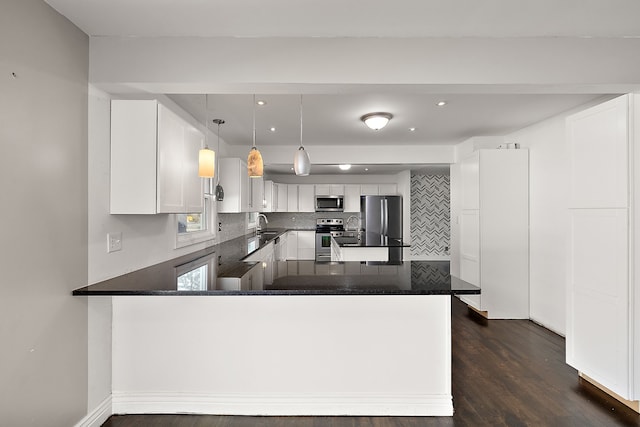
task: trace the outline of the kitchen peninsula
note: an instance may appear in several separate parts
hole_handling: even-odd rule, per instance
[[[266,415],[452,415],[451,374],[451,326],[450,299],[452,294],[478,294],[480,289],[449,275],[448,262],[407,261],[402,263],[289,261],[274,259],[247,261],[271,246],[286,230],[255,236],[249,235],[173,260],[73,291],[74,295],[113,297],[113,413],[192,413]],[[243,283],[246,274],[255,279]],[[238,286],[228,286],[235,279]]]

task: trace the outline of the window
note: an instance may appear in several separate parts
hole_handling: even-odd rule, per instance
[[[213,208],[213,204],[210,198],[206,197],[204,201],[204,209],[202,213],[175,214],[176,230],[176,248],[179,248],[213,239],[215,236],[214,218],[215,213]]]
[[[202,291],[207,290],[208,265],[206,264],[185,273],[177,277],[177,290],[188,291]]]

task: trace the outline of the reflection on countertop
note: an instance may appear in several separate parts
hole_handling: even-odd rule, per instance
[[[279,260],[272,258],[257,262],[242,261],[251,254],[277,240],[288,229],[270,229],[259,235],[249,234],[200,251],[88,286],[74,290],[72,295],[373,295],[377,294],[430,295],[479,294],[479,288],[449,275],[449,261],[361,262],[327,262]]]

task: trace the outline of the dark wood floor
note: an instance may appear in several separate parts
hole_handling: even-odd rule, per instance
[[[112,416],[103,427],[325,427],[401,427],[448,426],[640,426],[640,416],[589,384],[579,379],[575,370],[565,364],[565,342],[563,338],[529,321],[513,320],[486,320],[469,311],[465,305],[454,298],[452,305],[453,390],[455,413],[453,417],[262,417],[187,415],[138,415]]]

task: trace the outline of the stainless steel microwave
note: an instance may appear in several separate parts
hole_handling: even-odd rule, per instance
[[[344,196],[325,196],[317,195],[315,198],[315,212],[344,212]]]

